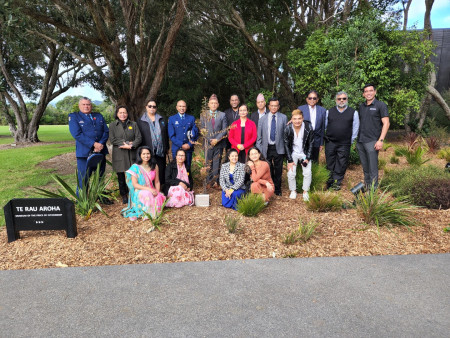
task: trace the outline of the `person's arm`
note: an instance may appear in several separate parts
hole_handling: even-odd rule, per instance
[[[353,118],[352,131],[352,135],[351,142],[353,145],[353,143],[357,136],[358,135],[359,127],[360,124],[358,111],[355,111],[354,114]]]
[[[226,163],[221,166],[219,178],[219,184],[221,187],[223,191],[229,190],[228,189],[229,187],[227,183],[226,176],[228,174],[229,170],[229,163]]]
[[[116,128],[114,128],[113,124],[116,123],[115,121],[110,123],[110,132],[109,137],[110,143],[114,146],[123,146],[125,141],[124,138],[118,135],[117,136],[117,132]]]
[[[156,196],[159,191],[160,193],[160,188],[159,173],[159,169],[157,164],[155,167],[155,178],[154,180],[155,184],[155,188],[157,191],[156,195],[154,192],[152,192],[154,193],[152,194]]]
[[[85,136],[83,132],[79,122],[78,117],[75,116],[76,113],[74,113],[69,115],[69,130],[73,138],[78,142],[82,144],[88,148],[92,148],[94,146],[95,140],[93,140]]]
[[[245,128],[246,128],[246,133],[245,133],[247,136],[247,128],[249,128],[248,136],[249,135],[251,136],[246,141],[244,137],[244,145],[243,143],[244,149],[247,149],[254,145],[257,139],[257,130],[256,125],[253,121],[249,120],[247,120]]]
[[[324,128],[326,129],[324,129],[326,133],[328,122],[328,118],[329,112],[327,109],[325,117],[325,121]]]
[[[256,147],[259,149],[261,149],[262,143],[263,123],[262,122],[263,118],[260,118],[258,124],[257,132],[257,136]]]
[[[235,148],[237,148],[237,145],[240,144],[240,137],[238,141],[237,137],[238,131],[238,126],[236,123],[232,123],[230,128],[228,138],[229,140],[231,145]]]
[[[135,189],[140,190],[147,190],[151,192],[155,195],[155,191],[157,195],[157,191],[154,189],[148,186],[139,184],[136,176],[132,175],[131,178],[132,184]]]
[[[182,144],[181,142],[177,140],[175,131],[175,127],[174,127],[172,122],[170,118],[169,117],[168,129],[168,133],[169,137],[172,142],[172,144],[176,146],[177,148],[181,148]]]
[[[268,164],[263,162],[260,167],[260,169],[257,173],[255,166],[252,167],[252,173],[251,177],[253,181],[265,185],[268,181],[261,178],[266,174],[266,173],[268,169]]]
[[[169,140],[167,128],[167,124],[163,117],[162,122],[163,120],[163,124],[162,126],[160,125],[162,135],[162,139],[164,143],[164,147],[168,152],[169,146]]]
[[[385,138],[390,125],[389,118],[390,117],[382,117],[381,120],[383,125],[382,129],[381,134],[378,140],[375,144],[374,148],[377,150],[381,150],[383,147],[383,142]]]
[[[107,141],[108,141],[109,137],[109,129],[104,118],[101,114],[98,114],[102,124],[103,132],[102,136],[98,142],[105,146]]]
[[[235,183],[231,186],[231,190],[232,189],[235,191],[239,189],[243,186],[245,177],[244,165],[240,166],[237,165],[233,174],[234,181]]]
[[[309,161],[311,157],[313,149],[314,143],[314,131],[311,129],[310,133],[308,135],[307,142],[306,140],[307,148],[305,152],[306,160]]]

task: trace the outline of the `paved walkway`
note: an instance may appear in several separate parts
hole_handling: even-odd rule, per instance
[[[0,271],[0,337],[6,337],[197,337],[309,337],[313,336],[332,337],[450,337],[450,254],[430,255],[248,260],[117,266],[7,271]]]

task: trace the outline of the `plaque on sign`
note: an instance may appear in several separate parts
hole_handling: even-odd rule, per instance
[[[20,238],[19,231],[42,230],[65,230],[68,238],[74,238],[77,234],[74,202],[66,198],[32,198],[30,199],[12,199],[4,206],[4,212],[7,230],[8,243]]]

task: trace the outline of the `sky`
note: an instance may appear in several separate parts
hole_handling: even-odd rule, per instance
[[[435,0],[431,14],[432,28],[450,28],[450,0]],[[408,28],[412,28],[415,26],[416,29],[423,29],[424,24],[425,0],[413,0],[410,7],[408,21]],[[104,100],[102,93],[97,91],[87,84],[79,87],[69,89],[69,90],[52,101],[53,104],[67,96],[75,96],[79,95],[88,97],[94,101],[100,101]]]

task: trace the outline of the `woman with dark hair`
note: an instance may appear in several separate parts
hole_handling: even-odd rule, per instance
[[[125,178],[125,172],[135,161],[136,153],[136,149],[141,142],[141,134],[136,122],[128,120],[128,112],[126,106],[117,106],[115,113],[115,121],[111,122],[109,126],[109,140],[113,147],[112,152],[112,165],[113,169],[117,174],[120,194],[122,197],[123,204],[128,203],[128,189]]]
[[[235,149],[231,149],[228,153],[228,162],[224,163],[221,168],[219,181],[222,189],[222,204],[224,207],[231,208],[236,210],[236,205],[238,200],[245,192],[245,187],[244,183],[245,177],[245,164],[238,162],[238,151]]]
[[[154,99],[147,100],[145,107],[146,111],[137,121],[142,137],[142,145],[150,148],[152,155],[158,166],[159,170],[159,179],[162,186],[164,185],[165,181],[166,155],[168,151],[169,147],[167,124],[163,117],[157,113],[157,105]]]
[[[155,160],[153,159],[149,148],[145,146],[138,148],[137,152],[138,154],[136,162],[126,172],[127,182],[130,192],[130,196],[127,208],[124,208],[121,213],[124,217],[128,217],[132,220],[135,220],[140,217],[147,219],[149,214],[154,217],[161,212],[165,199],[164,195],[160,193],[160,185],[158,171],[158,167]]]
[[[168,199],[166,206],[179,208],[188,205],[193,205],[194,201],[193,183],[193,179],[189,168],[186,167],[186,151],[180,148],[176,153],[176,158],[167,166],[165,176],[166,180],[165,181],[164,192]]]
[[[270,198],[274,193],[274,184],[271,177],[269,164],[265,161],[260,151],[257,147],[252,147],[248,153],[248,159],[247,164],[251,172],[251,177],[252,183],[250,188],[252,193],[262,194],[266,202],[268,202]]]
[[[245,163],[247,153],[249,149],[255,145],[257,137],[257,127],[255,123],[247,117],[248,113],[248,108],[246,104],[242,104],[239,108],[239,119],[233,122],[230,128],[229,135],[228,137],[231,144],[232,148],[237,150],[238,154],[239,162]]]

